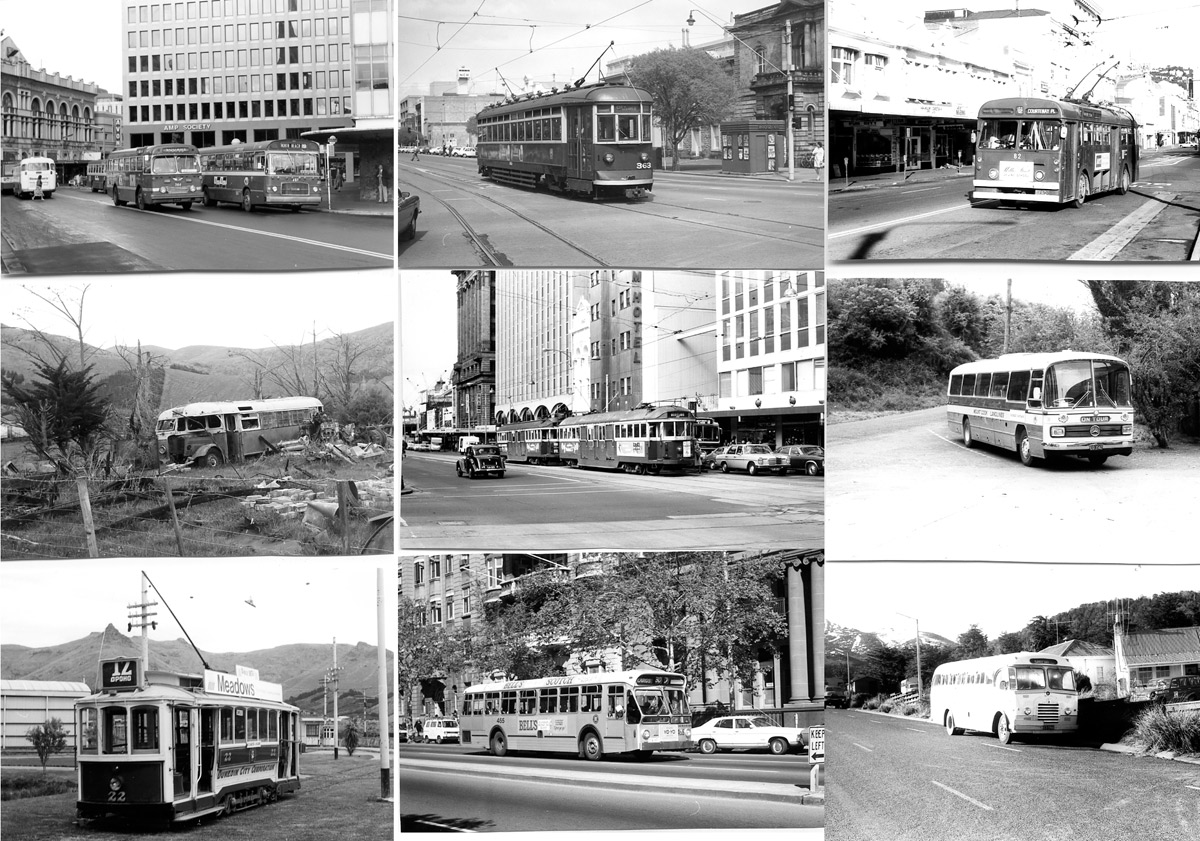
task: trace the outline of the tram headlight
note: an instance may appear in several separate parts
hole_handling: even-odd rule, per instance
[[[1034,173],[1034,180],[1039,181],[1043,181],[1045,176],[1043,170],[1039,170]]]
[[[609,165],[613,164],[615,159],[614,155],[610,152],[604,154],[603,159],[604,163]]]
[[[643,151],[640,155],[640,159],[643,163],[649,161],[649,154]]]
[[[997,179],[999,174],[998,169],[993,167],[988,170],[988,178],[993,180]]]
[[[1065,428],[1060,426],[1051,426],[1050,433],[1052,438],[1060,438],[1065,437]]]

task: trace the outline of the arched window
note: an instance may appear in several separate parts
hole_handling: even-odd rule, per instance
[[[11,93],[5,92],[3,96],[2,110],[3,112],[3,136],[8,137],[16,136],[16,125],[17,123],[15,110],[15,105]]]
[[[43,120],[41,101],[36,98],[32,100],[30,109],[32,128],[30,137],[34,139],[40,139],[42,136],[42,118]]]
[[[60,129],[60,140],[67,141],[73,139],[74,131],[74,123],[71,119],[67,104],[62,102],[59,107]]]

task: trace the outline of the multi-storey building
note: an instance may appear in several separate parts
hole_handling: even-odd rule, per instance
[[[336,134],[336,152],[351,182],[360,168],[373,175],[377,163],[384,162],[389,171],[392,159],[391,46],[394,0],[193,0],[149,3],[142,0],[124,0],[123,11],[124,146],[186,141],[199,147],[309,136],[324,141]]]
[[[3,160],[5,164],[14,164],[27,157],[48,157],[56,160],[59,183],[86,172],[87,162],[100,160],[104,154],[117,147],[112,132],[112,118],[100,113],[98,102],[110,98],[108,92],[93,83],[32,67],[11,37],[3,37],[0,59],[0,94],[2,98],[2,136]]]
[[[458,356],[453,370],[452,383],[454,387],[456,414],[459,422],[470,428],[493,423],[495,403],[496,319],[496,301],[495,273],[488,271],[459,271],[457,275],[457,312]]]
[[[431,82],[429,94],[404,96],[401,100],[398,114],[399,124],[407,141],[443,151],[448,151],[457,147],[474,147],[478,137],[468,129],[472,118],[487,106],[502,101],[506,95],[498,93],[474,93],[469,68],[459,68],[457,82]]]
[[[722,704],[736,710],[751,709],[773,713],[784,723],[806,726],[822,721],[824,701],[824,554],[819,548],[765,553],[747,552],[728,556],[729,575],[738,575],[744,561],[765,557],[777,562],[782,573],[774,587],[774,607],[786,618],[787,636],[773,651],[764,650],[751,685],[745,686],[712,668],[688,698],[693,707]],[[524,587],[615,573],[622,564],[621,556],[586,554],[479,554],[423,555],[400,559],[400,596],[411,600],[416,624],[459,630],[482,618],[485,609],[502,610]],[[491,677],[468,665],[464,670],[433,675],[412,675],[415,688],[401,686],[401,715],[436,716],[455,710],[465,688]],[[564,673],[621,669],[616,652],[575,651],[569,639],[533,641]]]
[[[823,444],[827,353],[826,324],[826,297],[823,272],[718,271],[715,286],[718,303],[716,407],[703,413],[719,421],[726,441],[764,443],[774,446],[795,443]]]

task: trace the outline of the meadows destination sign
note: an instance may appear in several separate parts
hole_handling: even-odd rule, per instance
[[[258,670],[238,665],[235,675],[206,669],[204,673],[204,690],[211,694],[227,695],[236,697],[283,702],[282,685],[260,680]]]

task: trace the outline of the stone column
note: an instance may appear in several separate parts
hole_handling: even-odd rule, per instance
[[[789,646],[789,677],[788,704],[809,700],[810,694],[806,687],[808,679],[808,656],[806,611],[800,561],[796,559],[788,562],[786,569],[786,592]]]

